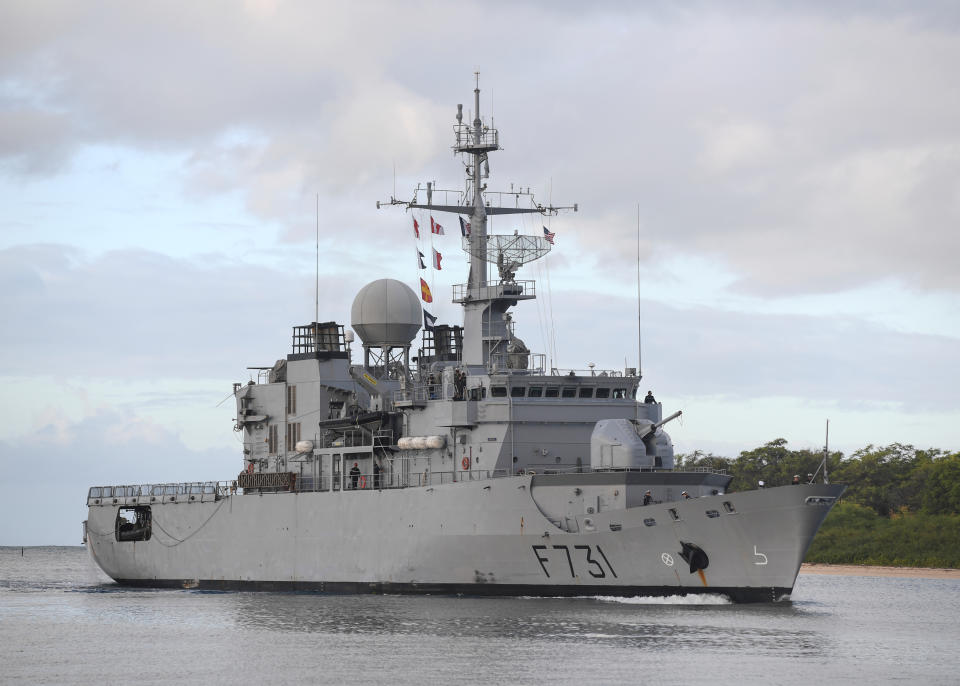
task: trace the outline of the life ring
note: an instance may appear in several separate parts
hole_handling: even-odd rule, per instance
[[[461,464],[464,471],[469,470],[470,466],[470,458],[467,456],[463,456]]]
[[[358,482],[359,486],[359,489],[365,489],[366,487],[366,477],[362,474],[359,478]]]
[[[253,462],[249,462],[246,468],[246,473],[251,475],[254,471],[254,466]]]

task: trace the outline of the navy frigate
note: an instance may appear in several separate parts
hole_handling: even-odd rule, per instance
[[[517,278],[517,270],[551,251],[553,234],[489,233],[490,217],[500,214],[552,215],[562,208],[537,204],[528,190],[488,193],[489,155],[500,149],[498,131],[480,118],[480,86],[474,90],[473,120],[466,122],[458,104],[453,149],[464,161],[467,182],[461,192],[442,191],[430,183],[416,189],[411,200],[376,204],[459,216],[469,267],[466,283],[453,286],[453,301],[463,308],[461,324],[439,324],[424,316],[418,295],[400,281],[381,278],[361,288],[351,307],[351,329],[331,320],[293,327],[290,353],[246,383],[235,383],[236,431],[243,437],[242,472],[228,481],[90,487],[83,540],[96,563],[118,583],[130,586],[337,592],[549,596],[664,596],[716,592],[739,602],[773,601],[790,596],[807,548],[844,486],[815,482],[738,492],[729,491],[731,477],[723,472],[674,470],[673,445],[663,426],[681,413],[664,416],[660,402],[638,399],[641,378],[636,370],[560,370],[515,335],[512,308],[536,297],[536,281]],[[362,363],[353,364],[355,335],[361,341]]]

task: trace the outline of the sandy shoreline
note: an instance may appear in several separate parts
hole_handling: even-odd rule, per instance
[[[896,577],[938,579],[960,579],[960,569],[899,567],[860,565],[841,565],[804,563],[801,567],[800,574],[836,575],[845,576]]]

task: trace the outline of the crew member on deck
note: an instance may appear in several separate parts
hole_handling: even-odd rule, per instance
[[[355,462],[349,472],[350,477],[351,481],[351,489],[356,490],[358,486],[358,480],[361,473],[357,462]]]
[[[648,392],[646,396],[645,395],[644,403],[647,404],[651,404],[656,403],[656,401],[653,394],[652,395],[652,390],[648,390]]]
[[[374,462],[373,471],[374,489],[380,489],[381,479],[381,472],[382,470],[379,464],[375,460]]]
[[[645,506],[649,505],[652,500],[652,494],[650,490],[649,490],[645,492],[643,499],[643,506]]]

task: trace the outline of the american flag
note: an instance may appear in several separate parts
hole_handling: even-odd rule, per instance
[[[552,245],[556,244],[555,243],[555,233],[550,231],[545,227],[543,227],[544,235],[545,239]]]

